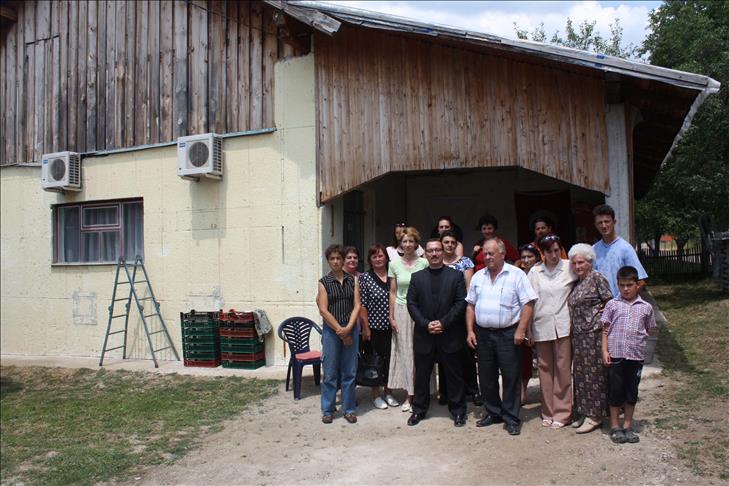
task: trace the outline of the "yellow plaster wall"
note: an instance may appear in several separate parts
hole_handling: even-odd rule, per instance
[[[1,353],[8,354],[33,354],[94,356],[100,353],[107,320],[115,267],[111,265],[93,266],[52,266],[52,236],[51,205],[60,203],[142,197],[144,206],[144,243],[146,263],[150,278],[177,348],[181,351],[179,312],[191,309],[208,310],[235,308],[239,310],[265,309],[275,328],[286,316],[303,315],[319,321],[313,299],[322,267],[321,256],[323,213],[316,205],[314,71],[313,55],[277,63],[275,75],[276,133],[224,139],[224,180],[192,182],[178,178],[176,146],[164,147],[83,159],[83,192],[61,195],[41,190],[39,168],[7,167],[1,171],[1,234],[2,262],[0,318]],[[130,320],[130,346],[132,358],[148,356],[139,318]],[[266,341],[267,363],[284,363],[283,343],[272,335]],[[318,339],[312,336],[312,344],[318,348]],[[78,318],[79,314],[87,315],[86,322]]]

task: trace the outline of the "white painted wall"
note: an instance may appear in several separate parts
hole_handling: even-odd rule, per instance
[[[313,299],[321,272],[322,230],[326,225],[326,211],[316,207],[314,75],[313,55],[277,63],[275,74],[275,117],[278,130],[272,134],[224,139],[224,180],[185,181],[176,176],[177,158],[175,146],[83,159],[83,192],[62,195],[41,191],[39,168],[5,167],[0,172],[2,259],[0,318],[0,351],[5,354],[30,354],[99,356],[106,326],[115,268],[111,265],[92,266],[84,265],[52,266],[51,205],[60,203],[142,197],[144,205],[144,243],[147,268],[164,317],[180,351],[179,311],[264,308],[275,327],[286,317],[301,315],[319,320]],[[148,356],[139,318],[131,319],[131,357]],[[267,363],[283,362],[283,343],[272,335],[266,340]]]

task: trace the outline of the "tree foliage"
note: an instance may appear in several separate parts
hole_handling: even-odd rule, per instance
[[[708,97],[693,119],[692,125],[679,143],[673,156],[661,169],[645,197],[637,203],[636,215],[640,233],[645,236],[661,232],[671,233],[681,241],[699,234],[699,220],[709,220],[714,229],[723,230],[729,227],[729,1],[669,1],[652,11],[649,18],[651,31],[640,49],[641,54],[648,56],[652,64],[675,69],[707,75],[723,83],[720,92]]]
[[[597,52],[613,56],[626,58],[634,56],[636,49],[632,44],[624,46],[622,42],[623,30],[617,17],[610,25],[610,37],[604,38],[595,28],[597,22],[585,20],[575,28],[574,22],[568,17],[565,26],[565,36],[561,35],[559,31],[555,31],[549,39],[549,43],[582,50]],[[547,35],[544,29],[544,23],[540,23],[532,32],[519,28],[515,22],[514,27],[518,39],[531,40],[537,42],[547,42]]]

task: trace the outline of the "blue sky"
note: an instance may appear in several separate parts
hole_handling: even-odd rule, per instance
[[[610,35],[609,24],[618,18],[624,30],[623,35],[624,43],[640,44],[647,32],[648,13],[663,2],[657,1],[459,1],[408,1],[336,0],[329,2],[347,6],[397,15],[422,21],[463,28],[515,39],[514,22],[522,29],[532,30],[542,22],[549,37],[557,30],[563,32],[566,19],[571,18],[577,25],[584,20],[597,20],[596,28],[604,38]]]

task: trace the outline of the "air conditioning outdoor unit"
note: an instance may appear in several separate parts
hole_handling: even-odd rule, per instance
[[[81,191],[81,159],[79,154],[74,152],[65,151],[56,153],[42,155],[42,165],[41,180],[42,188],[47,191]]]
[[[177,141],[178,151],[178,176],[188,179],[198,180],[202,176],[217,179],[221,179],[223,175],[222,146],[222,138],[218,135],[210,133],[198,135],[181,137]]]

